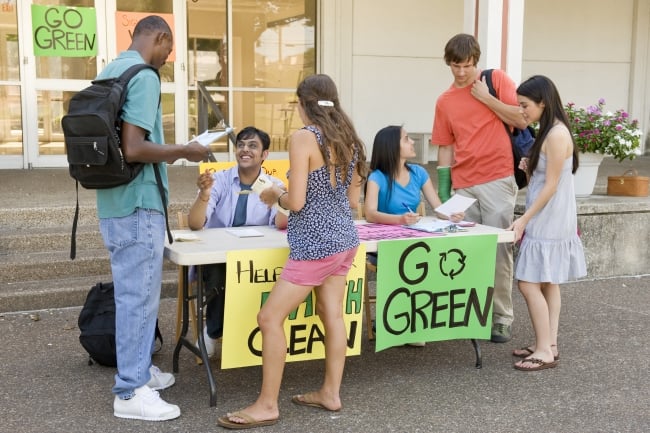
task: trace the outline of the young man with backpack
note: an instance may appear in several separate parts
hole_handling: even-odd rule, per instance
[[[166,164],[181,158],[196,162],[207,159],[208,149],[198,143],[165,145],[160,102],[160,81],[155,71],[145,69],[138,73],[129,83],[122,113],[121,148],[127,162],[146,163],[141,172],[130,183],[111,188],[97,190],[97,206],[101,232],[105,245],[109,252],[114,286],[116,314],[116,339],[117,373],[112,391],[115,395],[113,407],[115,417],[155,421],[169,420],[180,416],[180,407],[168,403],[160,398],[157,391],[173,385],[175,380],[172,374],[162,372],[152,364],[151,356],[154,349],[154,335],[160,299],[165,231],[164,207],[155,177],[153,164],[158,163],[165,195],[168,191]],[[135,27],[132,42],[128,50],[123,52],[99,74],[98,79],[117,77],[133,64],[146,63],[160,69],[173,49],[173,35],[167,23],[159,16],[148,16],[139,21]]]
[[[492,96],[484,79],[480,80],[480,71],[477,66],[481,52],[478,42],[471,34],[457,34],[448,41],[444,50],[444,58],[454,77],[453,83],[436,101],[431,143],[438,146],[438,180],[439,196],[443,202],[449,198],[452,186],[456,193],[478,200],[465,213],[466,220],[506,229],[512,222],[518,189],[514,175],[512,143],[503,123],[523,130],[527,125],[517,103],[515,82],[502,71],[495,69],[492,74],[492,80],[500,99]],[[513,260],[512,245],[498,244],[497,251],[493,304],[493,320],[491,332],[491,342],[504,343],[512,338],[511,327],[513,316],[512,296]]]

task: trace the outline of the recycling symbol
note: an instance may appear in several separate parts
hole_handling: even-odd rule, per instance
[[[439,265],[440,271],[443,275],[448,277],[452,280],[464,270],[465,265],[466,257],[460,249],[453,248],[445,252],[440,253],[440,260]]]

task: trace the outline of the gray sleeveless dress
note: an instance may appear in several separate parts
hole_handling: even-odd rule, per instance
[[[540,284],[544,282],[559,284],[582,277],[587,274],[583,246],[577,232],[577,216],[572,169],[572,160],[570,156],[564,163],[556,192],[545,206],[527,224],[515,264],[515,279]],[[545,154],[540,154],[539,162],[530,180],[526,197],[526,210],[530,207],[544,186],[547,161]]]

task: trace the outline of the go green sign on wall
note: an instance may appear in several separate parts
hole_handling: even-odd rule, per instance
[[[84,57],[97,55],[97,29],[95,8],[83,7],[48,6],[31,4],[34,56]]]

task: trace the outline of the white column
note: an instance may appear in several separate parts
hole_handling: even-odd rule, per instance
[[[480,44],[482,53],[479,63],[479,68],[505,68],[502,64],[502,41],[503,19],[503,0],[478,0],[477,23],[477,27],[476,36]]]
[[[505,0],[508,5],[507,14],[507,21],[506,44],[507,44],[505,69],[510,77],[517,83],[528,77],[522,77],[523,51],[523,38],[524,20],[525,0]]]
[[[649,139],[650,135],[648,125],[650,122],[650,92],[648,88],[648,83],[650,83],[650,29],[648,18],[650,15],[650,6],[649,2],[636,0],[634,7],[634,19],[632,51],[632,64],[630,72],[630,84],[628,92],[628,108],[633,118],[638,118],[640,123],[640,127],[644,134],[641,138],[641,147],[646,155],[649,149]]]
[[[321,15],[319,23],[321,31],[319,32],[317,45],[320,51],[319,64],[319,71],[330,76],[336,83],[342,105],[348,114],[352,112],[352,65],[353,1],[345,0],[322,1],[320,9]]]
[[[482,68],[499,68],[505,70],[518,84],[521,80],[521,74],[523,39],[523,24],[525,0],[465,0],[465,16],[464,27],[466,32],[475,34],[481,46],[482,55],[478,66]]]

